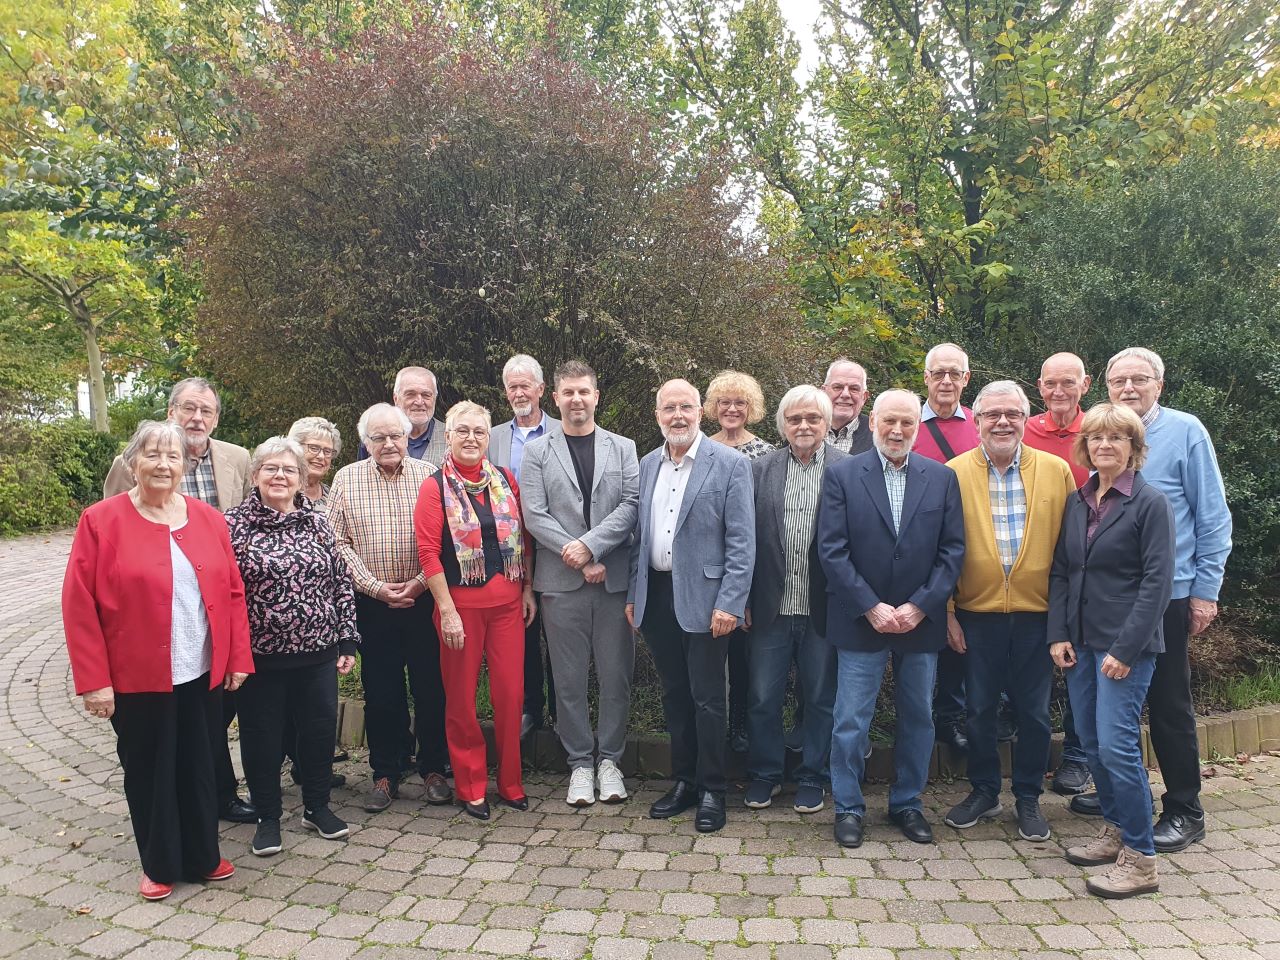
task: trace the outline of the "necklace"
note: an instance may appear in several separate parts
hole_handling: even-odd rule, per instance
[[[162,506],[156,507],[143,501],[136,488],[130,492],[131,500],[138,512],[146,519],[172,527],[174,523],[183,519],[184,509],[180,499],[171,494]]]

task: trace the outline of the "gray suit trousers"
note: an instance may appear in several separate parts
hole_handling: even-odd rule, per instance
[[[574,591],[559,593],[545,592],[541,595],[542,611],[555,685],[557,707],[556,729],[566,751],[570,769],[593,766],[597,737],[600,758],[619,762],[624,751],[636,644],[625,615],[626,592],[608,593],[604,584],[586,584]],[[589,669],[594,659],[599,691],[598,730],[593,734],[588,698]]]

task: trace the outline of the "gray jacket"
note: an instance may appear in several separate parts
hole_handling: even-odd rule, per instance
[[[488,459],[496,466],[511,470],[512,431],[515,423],[514,418],[491,427]],[[545,413],[546,430],[542,436],[547,436],[560,429],[561,421]],[[523,459],[520,471],[523,473]],[[523,483],[521,479],[521,485],[523,494]],[[526,454],[528,448],[526,444]]]

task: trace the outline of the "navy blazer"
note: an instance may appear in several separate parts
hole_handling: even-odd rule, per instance
[[[1164,652],[1163,615],[1171,597],[1175,564],[1175,533],[1172,509],[1165,495],[1136,473],[1130,497],[1119,495],[1100,524],[1092,542],[1086,543],[1089,508],[1079,493],[1069,496],[1051,570],[1047,642],[1068,641],[1108,653],[1130,667],[1141,654]]]
[[[895,535],[880,455],[873,450],[828,466],[824,477],[822,503],[819,513],[819,554],[828,582],[827,639],[838,648],[863,651],[934,652],[946,645],[947,605],[959,578],[965,550],[962,506],[957,475],[949,468],[914,452],[908,457],[907,480],[899,533]],[[864,615],[880,601],[895,607],[910,601],[923,611],[926,617],[908,634],[881,634],[874,629]]]

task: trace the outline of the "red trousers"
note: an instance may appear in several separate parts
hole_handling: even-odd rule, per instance
[[[441,669],[445,690],[445,727],[456,792],[460,801],[473,803],[485,798],[488,781],[486,744],[476,713],[476,693],[482,657],[487,661],[498,760],[497,781],[499,796],[513,801],[524,797],[520,749],[520,729],[524,692],[524,653],[525,631],[520,600],[513,604],[476,608],[457,607],[466,639],[461,650],[450,649],[442,640],[440,644]],[[437,632],[443,637],[438,610],[434,613]]]

